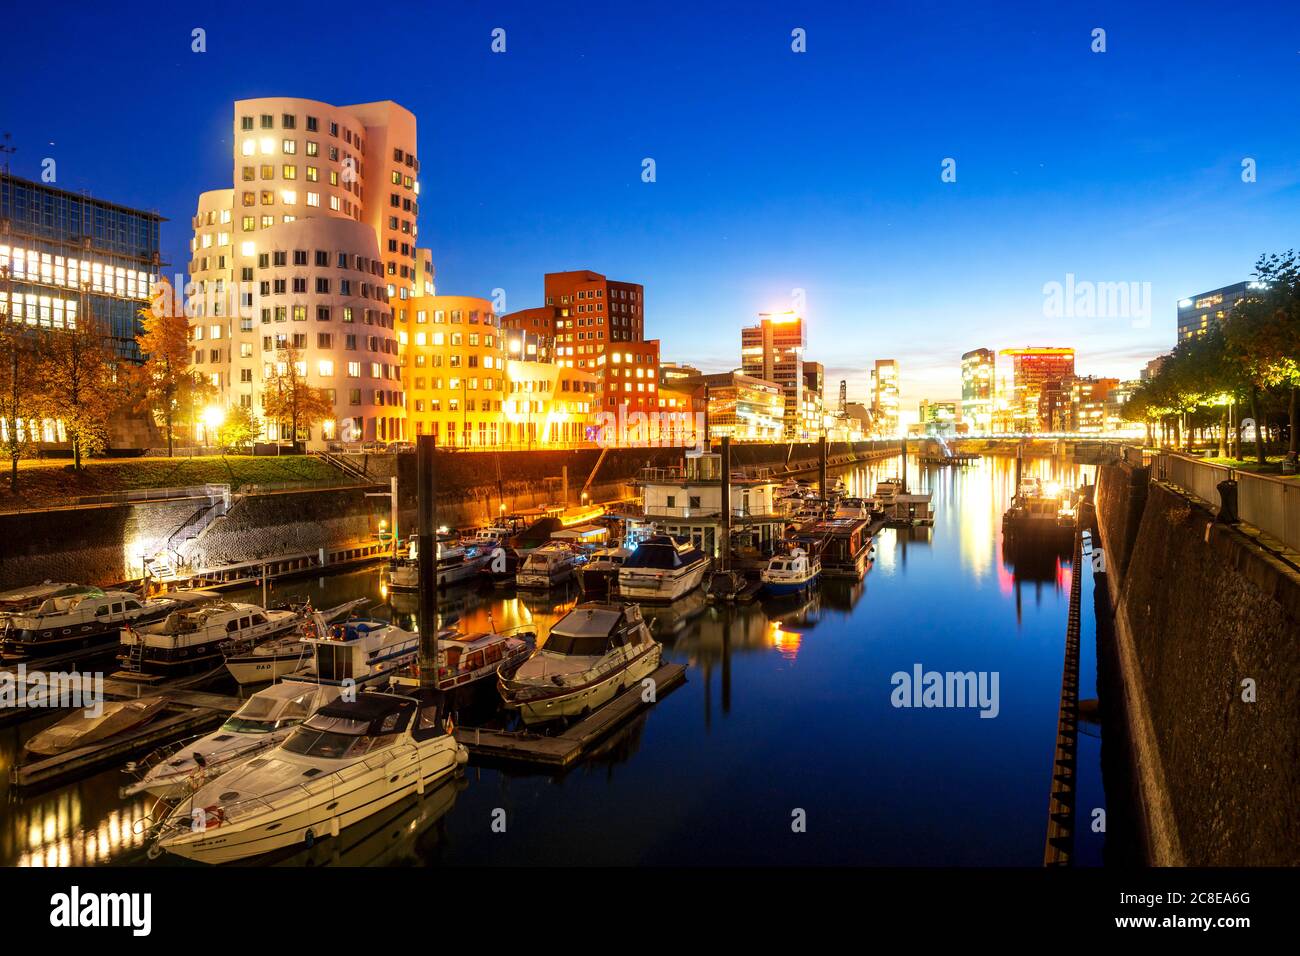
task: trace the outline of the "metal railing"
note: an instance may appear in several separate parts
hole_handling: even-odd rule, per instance
[[[229,498],[231,487],[227,484],[206,484],[182,487],[137,489],[97,495],[76,497],[73,502],[80,505],[110,503],[118,503],[204,497],[209,498],[222,497]]]
[[[1218,483],[1234,478],[1237,483],[1237,515],[1242,521],[1279,540],[1288,548],[1300,551],[1300,480],[1250,473],[1175,452],[1161,452],[1154,456],[1155,477],[1176,485],[1212,505],[1217,512],[1221,504]]]

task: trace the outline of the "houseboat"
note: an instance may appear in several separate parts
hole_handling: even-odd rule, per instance
[[[170,596],[144,600],[131,592],[93,588],[45,598],[37,607],[10,615],[6,620],[0,652],[0,660],[15,662],[61,653],[110,647],[117,642],[120,629],[128,624],[140,625],[161,619],[181,605]]]
[[[711,558],[688,541],[666,535],[657,535],[642,543],[623,563],[618,573],[619,596],[630,600],[654,603],[669,603],[698,588],[712,565]]]
[[[1056,482],[1044,484],[1036,477],[1021,479],[1010,507],[1003,515],[1003,535],[1009,541],[1015,543],[1040,544],[1062,550],[1072,547],[1076,523],[1075,511],[1071,503],[1071,496]]]
[[[126,679],[158,680],[173,676],[194,673],[219,666],[228,646],[249,649],[261,642],[292,631],[307,619],[309,610],[267,610],[252,604],[212,600],[210,593],[195,592],[187,596],[177,595],[186,605],[168,614],[162,621],[139,626],[129,625],[122,628],[118,658],[123,668],[113,676]]]
[[[465,633],[449,629],[439,635],[436,687],[447,694],[452,707],[458,708],[470,702],[480,690],[494,686],[492,679],[499,673],[511,674],[533,651],[536,640],[535,630],[508,634],[491,632]]]
[[[881,514],[887,523],[893,526],[905,526],[933,524],[934,518],[931,501],[932,497],[930,493],[910,493],[902,478],[889,478],[878,482],[872,503],[875,511]]]
[[[660,663],[662,648],[653,638],[637,604],[594,602],[578,605],[553,626],[543,645],[514,672],[500,671],[498,685],[506,707],[518,710],[525,723],[532,724],[563,718],[585,716],[655,671]]]
[[[816,553],[821,564],[821,576],[825,578],[844,578],[852,580],[861,580],[869,565],[873,548],[872,535],[872,521],[864,518],[833,518],[807,525],[796,535],[801,547],[810,554]]]

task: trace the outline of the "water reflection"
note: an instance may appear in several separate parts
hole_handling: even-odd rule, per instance
[[[1071,569],[1067,558],[1004,553],[999,527],[1015,481],[1013,459],[988,457],[964,469],[909,464],[908,481],[934,495],[934,528],[886,530],[876,540],[876,562],[863,581],[828,580],[811,595],[735,606],[707,605],[699,593],[676,605],[645,609],[669,660],[687,664],[687,682],[606,738],[580,764],[564,772],[473,763],[460,785],[399,804],[363,828],[273,861],[285,865],[362,865],[422,862],[501,863],[714,863],[1038,864],[1041,852]],[[0,818],[0,863],[26,865],[144,863],[143,830],[150,802],[117,798],[122,773],[111,770],[44,794],[13,797]],[[939,670],[997,670],[1002,676],[1002,708],[995,721],[957,710],[899,710],[890,706],[890,674],[918,663]],[[577,592],[520,593],[486,584],[452,589],[440,597],[442,620],[472,631],[532,626],[542,635],[576,602]],[[411,594],[385,593],[380,568],[283,584],[274,599],[309,598],[321,608],[366,595],[374,612],[410,625],[417,608]],[[897,461],[844,471],[850,493],[869,494],[878,479],[902,473]],[[1049,459],[1028,459],[1025,472],[1068,482],[1079,480],[1078,470]],[[483,825],[497,806],[528,820],[503,841]],[[0,765],[12,764],[29,726],[0,728]],[[814,825],[796,839],[789,832],[790,807],[806,808]],[[1080,765],[1080,776],[1097,776],[1096,766]],[[230,597],[259,600],[253,589]]]

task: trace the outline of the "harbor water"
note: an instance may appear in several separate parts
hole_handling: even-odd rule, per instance
[[[670,608],[647,609],[668,660],[687,665],[686,681],[613,733],[566,772],[472,762],[461,779],[401,804],[315,846],[259,862],[291,864],[672,864],[1041,865],[1043,850],[1072,573],[1083,573],[1082,698],[1097,696],[1092,570],[1071,568],[1068,556],[1004,554],[1000,525],[1016,480],[1012,458],[990,456],[963,468],[908,464],[911,489],[933,492],[935,526],[882,531],[876,538],[874,563],[861,583],[826,582],[810,596],[736,606],[706,606],[701,592]],[[145,830],[152,797],[118,798],[125,774],[114,768],[46,792],[9,794],[0,818],[0,863],[7,865],[183,865],[177,858],[147,859]],[[485,583],[446,594],[442,610],[466,630],[534,623],[540,635],[573,604],[574,594],[526,597]],[[1080,732],[1075,864],[1097,865],[1122,853],[1091,823],[1106,806],[1099,728],[1085,722]],[[387,615],[391,606],[382,567],[279,585],[278,600],[309,596],[319,608],[366,596]],[[900,691],[901,674],[975,672],[987,699],[923,707],[919,691]],[[0,728],[0,780],[20,755],[22,742],[55,717]],[[840,471],[852,494],[870,494],[877,479],[899,473],[899,461]],[[1091,477],[1091,471],[1045,458],[1026,461],[1026,471],[1072,484]],[[257,601],[254,591],[229,596]]]

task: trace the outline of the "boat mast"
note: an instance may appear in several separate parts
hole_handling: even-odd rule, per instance
[[[417,439],[417,523],[419,618],[419,647],[418,670],[422,686],[431,686],[436,683],[438,646],[438,605],[437,582],[435,436],[421,434]]]

